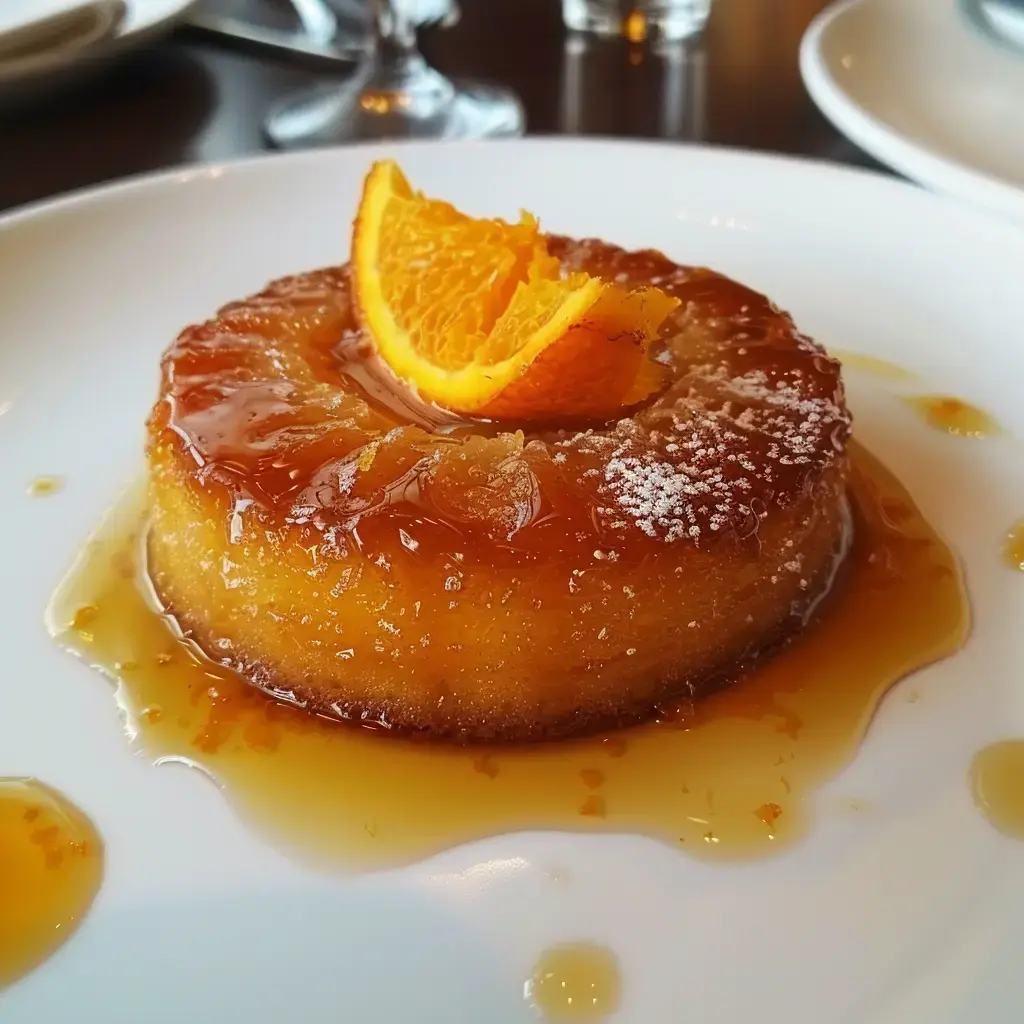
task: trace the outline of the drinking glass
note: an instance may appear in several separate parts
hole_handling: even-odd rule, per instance
[[[564,24],[572,31],[596,33],[603,36],[624,35],[633,42],[641,42],[648,38],[677,41],[691,37],[703,30],[709,16],[711,0],[562,0]]]
[[[473,138],[522,135],[525,115],[513,92],[480,83],[454,82],[430,67],[420,53],[406,4],[388,0],[372,0],[372,42],[366,55],[346,82],[320,86],[285,99],[270,110],[264,126],[269,141],[280,149],[389,138]]]
[[[638,60],[637,47],[619,38],[604,38],[572,31],[566,35],[560,85],[560,128],[568,134],[608,136],[626,132],[631,135],[671,139],[702,140],[706,133],[705,120],[707,97],[707,56],[700,40],[673,41],[659,40]]]

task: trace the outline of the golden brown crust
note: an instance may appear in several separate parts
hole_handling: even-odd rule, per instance
[[[805,610],[829,583],[845,528],[842,509],[849,424],[838,366],[762,296],[709,271],[680,268],[656,252],[630,253],[599,243],[553,239],[552,248],[564,263],[620,280],[655,284],[683,300],[655,351],[671,383],[657,399],[620,422],[514,433],[515,425],[469,424],[418,401],[367,359],[351,309],[346,270],[335,268],[285,280],[180,336],[164,357],[162,393],[150,419],[153,575],[159,591],[208,651],[237,665],[258,685],[326,713],[458,737],[511,739],[571,733],[641,714],[678,693],[699,693],[735,671],[737,664],[800,626]]]

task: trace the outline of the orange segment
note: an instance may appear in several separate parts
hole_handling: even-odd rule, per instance
[[[525,212],[518,223],[471,218],[445,203],[414,193],[394,161],[375,163],[368,176],[355,224],[352,261],[355,293],[363,323],[383,360],[426,398],[455,411],[496,418],[540,419],[568,416],[609,416],[657,389],[661,375],[647,356],[647,346],[678,301],[651,287],[632,290],[578,272],[563,279],[558,261],[549,254],[535,218]]]

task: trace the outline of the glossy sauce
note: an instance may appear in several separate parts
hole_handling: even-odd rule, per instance
[[[126,499],[87,548],[50,605],[49,626],[63,644],[114,678],[129,737],[149,758],[176,758],[200,764],[216,778],[239,813],[274,843],[322,865],[366,869],[411,862],[467,840],[515,830],[538,828],[646,833],[695,856],[717,859],[765,855],[791,842],[807,828],[806,798],[851,760],[883,695],[901,676],[959,649],[969,628],[969,613],[956,557],[924,521],[903,488],[873,457],[855,446],[852,488],[857,536],[843,577],[813,623],[796,642],[729,689],[698,703],[665,711],[664,720],[594,738],[521,747],[465,748],[418,742],[325,720],[274,702],[198,652],[159,611],[140,574],[141,518],[137,500]]]
[[[976,438],[985,438],[1002,432],[1001,426],[992,415],[977,407],[955,397],[923,395],[907,397],[906,401],[918,412],[930,426],[954,435]]]
[[[1003,557],[1006,564],[1011,568],[1024,571],[1024,518],[1015,523],[1007,532],[1003,548]]]
[[[607,947],[591,943],[580,942],[549,947],[541,954],[525,987],[524,997],[547,1021],[603,1021],[618,1008],[621,994],[621,983],[617,958]]]
[[[90,820],[61,794],[33,779],[11,778],[0,780],[0,989],[14,981],[46,959],[71,936],[90,907],[100,887],[103,871],[103,844]]]
[[[371,546],[374,519],[394,520],[387,529],[391,541],[396,524],[424,535],[423,545],[450,546],[452,529],[482,540],[490,559],[510,531],[494,534],[492,509],[466,508],[467,481],[460,479],[454,493],[418,487],[430,457],[451,453],[457,441],[523,430],[525,441],[563,459],[554,468],[535,451],[527,457],[541,494],[510,541],[519,554],[551,558],[553,540],[589,553],[596,540],[609,540],[607,526],[593,508],[609,504],[594,490],[611,451],[626,437],[617,423],[567,423],[556,408],[552,424],[489,423],[459,417],[421,399],[374,358],[360,332],[347,267],[331,267],[275,282],[258,294],[223,308],[213,320],[185,329],[164,353],[162,391],[149,420],[151,450],[168,446],[205,490],[215,483],[260,516],[261,528],[296,524],[296,505],[333,526],[359,516],[359,544]],[[792,321],[765,297],[713,271],[680,266],[654,251],[628,252],[602,242],[551,237],[547,245],[567,270],[580,270],[630,286],[656,285],[681,301],[650,350],[667,372],[666,389],[634,413],[633,455],[681,466],[693,451],[711,446],[719,455],[711,469],[719,474],[728,454],[743,457],[725,468],[728,488],[690,495],[688,505],[707,542],[729,533],[724,522],[708,529],[708,521],[725,516],[742,532],[749,533],[750,504],[784,505],[835,462],[850,432],[849,415],[836,400],[841,391],[840,366],[822,350],[797,337]],[[726,401],[743,420],[742,436],[722,437],[719,420],[700,415],[702,404],[718,410]],[[358,462],[362,475],[352,492],[331,485],[325,471],[350,458]],[[612,535],[623,546],[648,554],[664,547],[662,541],[633,528]],[[481,445],[472,461],[483,476],[509,457],[502,447],[489,455]],[[507,498],[497,487],[487,505]],[[591,429],[591,438],[573,437],[580,428]]]
[[[1024,839],[1024,740],[1006,740],[988,746],[974,756],[970,773],[972,794],[977,807],[990,823],[1001,832],[1016,839]]]

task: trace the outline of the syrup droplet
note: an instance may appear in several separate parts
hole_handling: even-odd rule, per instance
[[[327,867],[369,869],[417,861],[458,843],[506,832],[529,829],[635,832],[659,838],[684,854],[714,860],[769,855],[807,831],[807,806],[814,791],[852,759],[882,695],[903,675],[958,650],[967,635],[969,614],[957,559],[919,514],[910,496],[876,459],[854,445],[851,493],[855,523],[854,544],[833,592],[801,637],[731,686],[701,702],[663,709],[662,720],[583,740],[472,749],[422,742],[322,719],[274,701],[204,655],[156,606],[143,569],[138,498],[119,505],[54,597],[47,620],[58,641],[113,677],[134,743],[151,759],[185,757],[207,770],[235,809],[272,842]],[[123,573],[126,562],[137,566],[135,575]]]
[[[971,789],[976,806],[991,824],[1002,833],[1017,839],[1024,839],[1024,740],[1006,740],[988,746],[975,755],[971,768]]]
[[[53,495],[60,492],[65,487],[65,482],[63,478],[58,476],[47,476],[43,475],[36,478],[31,482],[28,488],[28,494],[32,497],[44,497]]]
[[[831,354],[840,361],[845,371],[850,369],[894,382],[911,382],[918,379],[918,375],[911,371],[899,365],[877,357],[844,350],[831,350]]]
[[[602,1021],[617,1010],[621,995],[621,983],[617,958],[611,950],[598,944],[579,942],[550,947],[541,954],[524,989],[524,997],[547,1020],[555,1022],[566,1021]]]
[[[101,884],[103,868],[103,843],[89,819],[62,795],[34,779],[12,778],[0,779],[0,989],[19,978],[47,958],[71,936],[90,907]]]
[[[1024,572],[1024,518],[1012,525],[1006,535],[1003,550],[1004,561],[1010,567]]]
[[[921,414],[930,426],[954,435],[975,438],[984,438],[1003,432],[1000,424],[988,413],[958,398],[946,396],[924,396],[910,396],[905,400]]]

